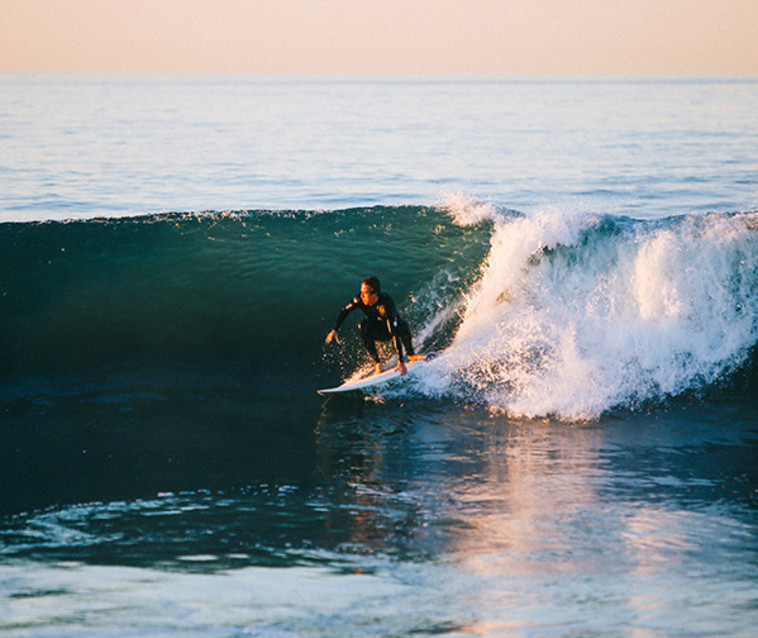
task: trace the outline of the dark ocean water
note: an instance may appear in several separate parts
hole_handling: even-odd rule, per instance
[[[0,283],[0,634],[11,636],[752,636],[758,618],[758,357],[758,239],[755,82],[299,82],[2,78],[3,147]],[[352,315],[341,330],[341,344],[323,344],[336,315],[367,274],[378,275],[412,328],[418,349],[443,353],[405,380],[371,395],[319,396],[315,392],[367,367]],[[435,193],[453,185],[483,196]],[[233,205],[245,196],[258,204]]]
[[[315,389],[354,370],[364,359],[347,329],[342,352],[325,350],[323,342],[340,306],[355,293],[365,255],[370,254],[376,267],[392,280],[410,318],[419,322],[446,300],[458,297],[466,281],[471,281],[486,250],[487,231],[445,224],[446,214],[427,208],[393,208],[344,211],[332,214],[248,212],[223,215],[171,215],[64,223],[6,224],[0,228],[3,255],[2,342],[3,405],[13,427],[6,430],[4,474],[19,488],[4,491],[5,513],[52,504],[141,495],[165,489],[244,486],[252,455],[298,458],[309,445],[294,444],[283,432],[306,434],[312,429],[313,413],[321,408]],[[414,289],[434,302],[414,311],[408,300]],[[230,481],[230,457],[242,453],[235,464],[243,474]],[[428,343],[450,341],[451,331],[444,329]],[[141,472],[128,464],[147,453]],[[442,272],[459,282],[435,283]],[[44,476],[33,488],[28,476]],[[241,446],[240,434],[253,439]],[[220,445],[214,454],[207,446]]]

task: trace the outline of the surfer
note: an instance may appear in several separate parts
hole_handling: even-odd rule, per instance
[[[327,345],[336,339],[339,343],[338,331],[348,314],[356,309],[362,310],[366,317],[359,322],[359,331],[369,355],[375,363],[375,373],[379,374],[382,370],[375,342],[393,340],[399,361],[394,369],[405,375],[407,370],[403,357],[404,347],[410,359],[415,358],[409,326],[399,315],[394,302],[388,294],[382,293],[380,281],[372,275],[362,280],[360,294],[341,309],[333,328],[326,337]]]

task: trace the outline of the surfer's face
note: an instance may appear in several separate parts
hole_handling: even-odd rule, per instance
[[[365,305],[370,306],[374,305],[378,300],[378,295],[366,284],[362,284],[361,287],[360,294],[361,300]]]

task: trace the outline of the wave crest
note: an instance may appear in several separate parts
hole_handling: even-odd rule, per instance
[[[758,336],[758,237],[755,213],[672,218],[654,223],[621,218],[547,210],[525,217],[503,219],[495,224],[489,254],[477,284],[469,291],[461,324],[450,348],[426,379],[427,391],[477,397],[496,409],[531,418],[551,414],[570,419],[590,419],[617,406],[633,407],[714,384],[744,364]]]

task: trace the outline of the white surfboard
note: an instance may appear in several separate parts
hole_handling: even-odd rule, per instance
[[[384,372],[361,378],[347,381],[339,386],[318,390],[318,394],[323,395],[345,392],[364,389],[385,383],[391,380],[402,376],[400,372],[395,370],[393,366],[393,368]],[[435,353],[428,353],[421,358],[417,358],[413,360],[406,362],[406,368],[409,375],[416,366],[429,360],[435,356]]]

